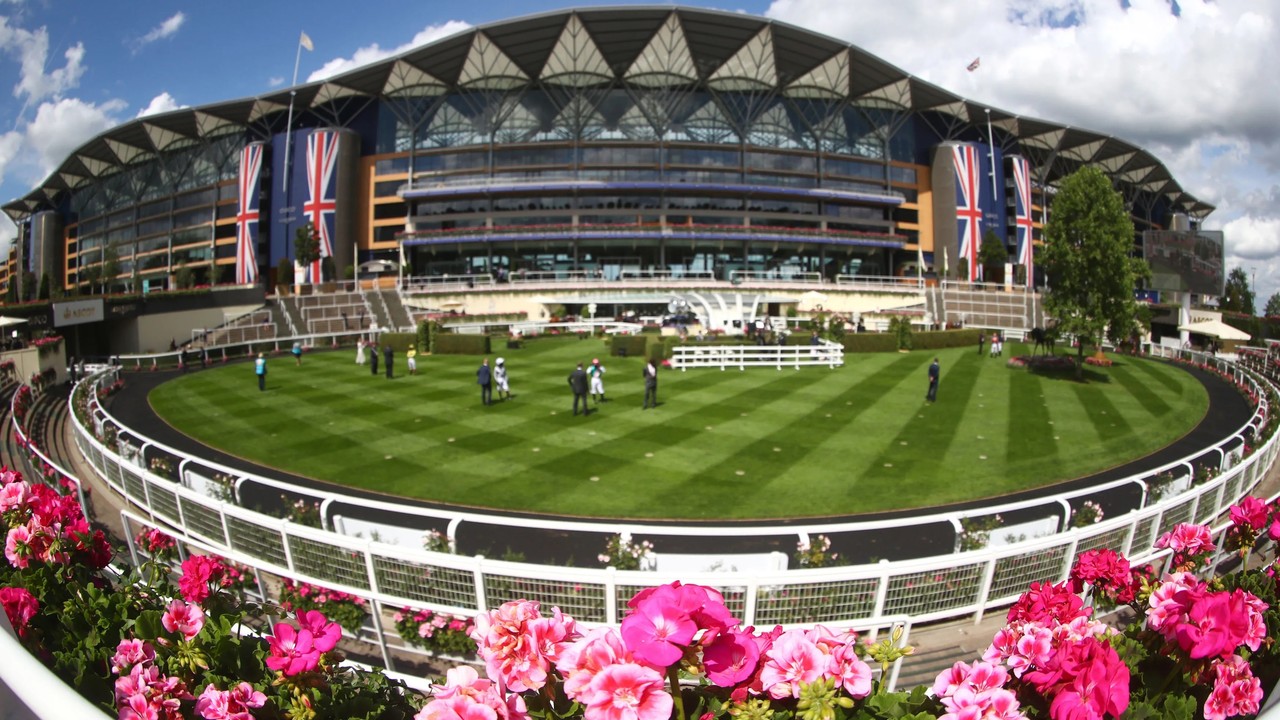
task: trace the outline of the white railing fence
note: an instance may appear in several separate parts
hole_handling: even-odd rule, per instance
[[[825,366],[833,369],[843,365],[844,350],[842,344],[820,339],[819,344],[802,346],[794,345],[678,345],[672,347],[671,367],[686,371],[690,368],[707,367],[718,368],[722,371],[732,367],[744,372],[746,367],[774,367],[780,371],[784,366],[798,369],[802,366]]]
[[[710,573],[670,577],[661,573],[547,566],[434,553],[303,526],[219,500],[186,485],[210,472],[232,475],[240,488],[248,481],[319,502],[323,509],[341,502],[421,517],[425,527],[447,527],[451,538],[464,523],[517,526],[606,537],[625,530],[635,537],[684,536],[792,536],[874,529],[877,523],[823,523],[794,527],[676,527],[492,517],[481,514],[417,508],[300,488],[228,469],[149,440],[96,406],[90,428],[77,423],[75,437],[82,453],[105,480],[145,516],[180,537],[202,542],[224,554],[236,553],[273,572],[396,604],[419,606],[457,614],[473,614],[507,600],[527,597],[564,608],[586,622],[616,623],[620,605],[639,588],[678,579],[713,585],[730,591],[731,606],[749,624],[760,626],[820,622],[835,625],[876,625],[887,617],[912,616],[917,622],[981,614],[1013,600],[1032,580],[1065,578],[1077,553],[1106,546],[1144,563],[1155,555],[1154,540],[1180,522],[1209,522],[1257,484],[1274,460],[1278,443],[1272,437],[1245,458],[1237,448],[1267,417],[1265,400],[1249,422],[1221,442],[1145,475],[1107,483],[1106,488],[1134,482],[1144,487],[1163,471],[1190,476],[1195,459],[1209,452],[1221,471],[1215,478],[1173,496],[1085,528],[1064,529],[1074,500],[1088,498],[1095,488],[1038,500],[916,518],[917,522],[945,520],[954,524],[958,536],[962,519],[1048,505],[1064,508],[1057,534],[995,548],[872,565],[762,573]],[[158,451],[179,459],[180,484],[151,472],[146,461]],[[115,447],[109,447],[99,438],[108,426],[116,429]],[[879,528],[900,525],[902,521],[881,521]],[[331,516],[324,515],[325,528],[333,527]]]

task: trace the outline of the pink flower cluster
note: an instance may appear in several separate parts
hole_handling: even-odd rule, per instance
[[[207,686],[196,701],[195,710],[205,720],[253,720],[252,709],[263,707],[266,702],[265,694],[256,690],[246,682],[242,682],[226,691],[220,690],[212,683]]]
[[[823,627],[784,632],[780,626],[763,635],[742,627],[725,606],[723,596],[711,588],[677,582],[639,592],[628,604],[630,611],[618,628],[597,628],[580,633],[575,621],[556,609],[544,617],[537,602],[514,601],[477,618],[473,636],[490,677],[512,692],[538,691],[558,676],[568,697],[584,706],[584,720],[667,720],[674,702],[666,683],[670,669],[685,665],[703,674],[716,686],[729,689],[731,698],[738,703],[750,697],[798,698],[805,683],[832,679],[845,693],[857,698],[869,696],[872,686],[871,668],[859,658],[860,643],[853,632],[836,632]],[[417,717],[426,720],[452,720],[438,696]],[[507,701],[503,701],[515,718],[520,716]],[[448,711],[463,716],[454,702]]]
[[[1171,565],[1174,570],[1194,570],[1216,548],[1208,526],[1182,523],[1175,526],[1173,530],[1162,535],[1154,545],[1158,548],[1166,548],[1173,551]]]
[[[149,643],[133,639],[122,640],[112,660],[112,671],[118,676],[115,682],[115,698],[119,720],[179,720],[184,717],[181,708],[182,701],[194,699],[180,678],[164,675],[154,663],[156,654]]]
[[[323,605],[330,602],[342,602],[351,603],[359,607],[364,607],[366,603],[365,599],[359,596],[302,582],[296,583],[291,579],[286,578],[283,582],[284,591],[293,591],[300,597],[319,605]],[[286,599],[281,604],[286,609],[294,609]]]
[[[931,690],[947,711],[938,720],[1022,720],[1026,717],[1019,709],[1019,703],[1014,693],[1004,687],[1009,678],[1004,668],[999,665],[985,662],[976,662],[971,666],[958,661],[948,670],[938,675]]]
[[[415,716],[415,720],[518,720],[528,717],[523,698],[517,694],[505,697],[496,683],[479,677],[477,672],[468,665],[447,670],[446,684],[434,688],[433,699]]]
[[[318,667],[322,655],[334,649],[341,636],[341,629],[337,623],[329,622],[322,612],[304,610],[297,613],[297,628],[285,622],[276,623],[273,628],[273,634],[267,637],[270,653],[265,662],[269,669],[281,672],[288,677],[313,670]]]
[[[1280,542],[1280,509],[1270,506],[1259,498],[1249,496],[1242,499],[1240,503],[1230,508],[1230,518],[1232,522],[1226,533],[1224,544],[1227,548],[1245,552],[1253,546],[1264,532],[1274,542]]]
[[[179,590],[187,601],[194,603],[202,603],[212,594],[222,589],[243,587],[250,579],[246,570],[216,555],[191,555],[181,565],[182,575],[179,580]]]
[[[1154,588],[1148,601],[1147,624],[1149,628],[1160,633],[1192,659],[1227,659],[1243,646],[1255,652],[1266,638],[1266,624],[1262,614],[1269,606],[1252,594],[1243,590],[1215,592],[1189,572],[1165,574],[1162,583]]]
[[[1203,712],[1206,720],[1223,720],[1227,717],[1241,715],[1256,715],[1259,711],[1263,693],[1259,679],[1253,676],[1249,663],[1237,655],[1233,655],[1214,666],[1214,686],[1204,705]]]
[[[1129,701],[1129,671],[1110,646],[1098,638],[1111,630],[1105,625],[1089,618],[1092,612],[1073,591],[1070,584],[1034,583],[1009,611],[1007,625],[997,632],[982,659],[988,663],[1004,664],[1023,685],[1050,699],[1050,716],[1055,720],[1075,720],[1079,718],[1101,718],[1105,713],[1117,718],[1127,708]],[[1092,555],[1092,568],[1079,573],[1085,577],[1099,571],[1109,577],[1117,572],[1118,564]]]
[[[0,591],[0,605],[2,605],[11,625],[20,637],[26,637],[28,630],[28,625],[39,609],[39,602],[27,589],[19,587],[2,587]]]
[[[205,623],[205,616],[203,611],[197,603],[187,603],[175,598],[167,607],[163,613],[161,620],[163,626],[167,631],[180,634],[184,641],[190,642],[199,634]]]
[[[94,569],[104,568],[110,561],[112,552],[102,531],[95,531],[90,528],[74,495],[62,495],[47,485],[26,483],[19,473],[3,468],[0,472],[0,515],[8,529],[5,541],[5,558],[15,569],[24,569],[35,563],[51,565],[85,564]]]
[[[145,552],[152,555],[173,549],[176,545],[174,538],[160,530],[153,528],[146,528],[138,532],[134,539],[136,544]]]
[[[441,613],[436,613],[429,610],[413,610],[406,607],[395,613],[393,619],[397,626],[405,622],[412,623],[417,625],[416,633],[418,637],[426,639],[434,636],[437,631],[445,630],[470,634],[474,626],[469,618]]]
[[[1128,560],[1113,550],[1103,548],[1084,552],[1077,559],[1071,570],[1072,590],[1077,593],[1083,592],[1086,585],[1091,587],[1096,597],[1102,597],[1114,603],[1128,604],[1134,601],[1139,587]]]

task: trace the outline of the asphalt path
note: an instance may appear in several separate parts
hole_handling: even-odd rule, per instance
[[[705,525],[778,528],[780,534],[746,538],[729,536],[667,535],[649,537],[660,554],[724,555],[778,551],[790,555],[795,550],[796,534],[786,530],[796,525],[878,520],[900,521],[881,529],[828,533],[833,551],[854,564],[951,554],[955,536],[951,523],[911,522],[923,514],[989,506],[996,503],[1041,499],[1137,474],[1175,461],[1222,440],[1246,423],[1253,413],[1247,401],[1234,385],[1213,373],[1188,366],[1182,366],[1204,385],[1209,395],[1209,410],[1198,425],[1178,441],[1149,455],[1085,477],[1004,496],[939,507],[866,514],[755,521],[700,521],[643,522],[672,527]],[[480,511],[492,519],[488,522],[460,524],[457,536],[458,553],[500,558],[517,554],[527,562],[595,566],[611,532],[584,532],[519,528],[508,522],[514,517],[582,520],[570,517],[473,508],[384,495],[283,472],[227,454],[180,433],[157,416],[147,400],[151,389],[178,375],[177,371],[127,372],[124,390],[108,400],[108,410],[138,432],[183,452],[243,471],[311,490],[342,493],[358,501],[334,503],[329,512],[390,527],[445,530],[445,522],[385,509],[373,509],[360,504],[358,498],[397,502],[404,507]],[[283,517],[285,505],[300,496],[252,482],[241,485],[241,502],[244,506]],[[1091,495],[1109,518],[1139,507],[1142,493],[1135,483]],[[1059,502],[1047,500],[1042,506],[1002,515],[1007,526],[1049,514],[1064,514]],[[1218,452],[1209,452],[1192,461],[1196,464],[1217,464]]]

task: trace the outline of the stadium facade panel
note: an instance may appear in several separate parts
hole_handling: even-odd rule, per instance
[[[1104,169],[1131,205],[1139,231],[1168,228],[1176,215],[1200,220],[1214,209],[1187,194],[1150,153],[1115,138],[982,106],[912,77],[855,47],[799,28],[739,14],[668,7],[626,7],[555,12],[482,26],[326,80],[264,95],[137,119],[101,134],[74,151],[40,187],[2,208],[20,227],[7,275],[28,297],[43,275],[64,289],[170,287],[185,266],[199,283],[273,284],[294,259],[299,228],[314,228],[324,260],[292,269],[308,281],[340,276],[362,261],[386,259],[417,275],[583,270],[609,278],[634,270],[712,273],[725,280],[737,269],[774,274],[911,275],[925,271],[977,280],[977,250],[983,242],[1001,242],[1015,265],[1031,268],[1046,197],[1058,180],[1085,163]]]

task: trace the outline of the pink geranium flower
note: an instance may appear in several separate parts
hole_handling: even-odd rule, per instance
[[[1252,671],[1247,661],[1236,655],[1232,655],[1222,661],[1214,665],[1214,686],[1209,696],[1205,701],[1203,711],[1206,720],[1223,720],[1230,716],[1258,714],[1263,693],[1259,679],[1253,676]]]
[[[256,690],[246,682],[242,682],[227,691],[222,691],[212,684],[208,685],[196,702],[195,709],[204,720],[252,720],[251,708],[261,708],[266,702],[265,694]]]
[[[281,622],[274,625],[272,635],[266,637],[270,650],[270,655],[266,660],[266,664],[270,669],[281,672],[288,677],[313,670],[318,666],[321,653],[315,646],[313,634],[308,630],[297,630],[291,625]]]
[[[813,642],[805,636],[803,631],[794,630],[785,632],[775,640],[765,657],[760,677],[764,692],[774,698],[799,697],[801,686],[819,679],[826,672],[827,659]]]
[[[112,656],[112,672],[117,675],[128,675],[134,666],[141,664],[146,665],[153,663],[155,658],[155,649],[147,642],[136,639],[125,639],[118,644],[116,653]]]
[[[6,537],[5,550],[5,557],[13,568],[23,569],[29,566],[31,556],[34,555],[32,547],[33,535],[27,526],[20,525],[10,529]]]
[[[18,587],[5,587],[0,589],[0,605],[2,605],[11,625],[17,632],[20,637],[25,637],[28,624],[39,610],[39,602],[27,589]]]
[[[557,611],[548,622],[537,622],[542,618],[538,603],[530,601],[507,602],[497,609],[477,616],[470,636],[477,644],[479,654],[485,661],[488,674],[501,682],[506,688],[518,692],[541,689],[547,682],[548,672],[554,657],[579,636],[574,622]]]
[[[527,720],[527,711],[521,695],[511,694],[504,699],[495,683],[487,679],[481,679],[473,668],[463,666],[448,670],[445,685],[433,687],[433,699],[415,716],[415,720]]]
[[[1256,497],[1246,496],[1240,500],[1238,504],[1231,507],[1229,513],[1233,525],[1247,527],[1255,532],[1261,531],[1267,524],[1269,513],[1266,503]]]
[[[171,602],[162,615],[162,624],[167,631],[180,633],[188,642],[198,635],[205,623],[205,615],[200,606],[194,603],[186,603],[176,598]]]
[[[565,694],[571,699],[579,699],[579,694],[591,682],[592,678],[609,666],[631,660],[630,654],[626,649],[622,638],[616,629],[600,627],[592,629],[562,651],[556,663],[556,669],[564,679]]]
[[[681,607],[678,590],[670,586],[662,586],[645,595],[644,599],[633,605],[633,612],[623,619],[620,630],[627,647],[640,662],[659,668],[669,667],[680,660],[686,647],[690,646],[699,628],[685,608]]]
[[[211,590],[210,585],[219,585],[224,570],[223,565],[219,560],[208,556],[200,555],[191,555],[181,565],[182,575],[179,581],[179,588],[185,600],[194,603],[201,603],[209,597]]]
[[[708,678],[712,683],[720,687],[734,687],[750,678],[753,674],[759,661],[759,647],[750,633],[740,630],[730,630],[717,634],[714,640],[703,648],[703,660]]]
[[[0,488],[0,513],[23,507],[25,503],[27,494],[26,490],[27,486],[23,483],[9,483]]]
[[[341,636],[341,628],[338,623],[329,621],[323,612],[304,610],[297,613],[298,628],[312,632],[314,647],[321,653],[328,652],[335,648]]]
[[[1239,646],[1248,642],[1256,649],[1262,638],[1257,634],[1260,628],[1265,638],[1265,625],[1258,607],[1265,611],[1267,605],[1246,591],[1238,589],[1232,592],[1205,593],[1195,598],[1187,612],[1186,620],[1176,627],[1175,636],[1180,647],[1193,659],[1220,657],[1224,658],[1233,654]]]
[[[663,676],[652,668],[633,663],[623,663],[609,666],[595,676],[581,694],[584,711],[584,720],[667,720],[670,716],[674,701],[666,691]]]

